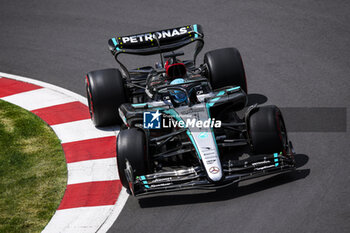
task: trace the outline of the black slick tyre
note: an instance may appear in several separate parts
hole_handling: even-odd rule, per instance
[[[118,113],[118,109],[120,105],[126,102],[126,98],[123,81],[122,75],[118,69],[103,69],[105,70],[100,70],[89,72],[86,77],[86,89],[89,108],[91,118],[95,126],[106,126],[115,124],[119,124],[122,122],[120,118]]]
[[[132,167],[134,176],[138,176],[147,174],[149,170],[149,161],[148,157],[146,137],[144,132],[141,129],[131,128],[129,129],[121,130],[117,138],[116,148],[117,152],[117,164],[119,175],[121,181],[123,186],[127,189],[129,189],[129,184],[127,180],[125,172],[126,166],[126,161],[128,161]]]
[[[272,105],[270,106],[264,106],[253,109],[249,115],[248,122],[248,133],[254,154],[258,154],[281,153],[285,154],[288,143],[287,133],[283,118],[281,112],[276,106]]]
[[[204,63],[207,64],[208,70],[207,75],[213,89],[218,89],[227,86],[240,86],[247,94],[247,85],[245,72],[241,56],[239,52],[236,48],[224,48],[211,51],[206,53],[204,57]]]

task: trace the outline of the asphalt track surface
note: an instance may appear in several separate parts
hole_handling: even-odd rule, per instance
[[[337,132],[291,132],[290,136],[296,151],[300,153],[297,157],[299,167],[297,172],[248,183],[241,184],[237,189],[227,188],[212,192],[189,191],[141,199],[130,198],[109,232],[320,232],[350,232],[349,175],[349,144],[350,58],[350,1],[284,1],[280,0],[258,1],[128,1],[36,1],[0,0],[0,71],[34,78],[60,86],[84,95],[84,76],[87,71],[117,66],[107,48],[107,40],[114,36],[131,34],[196,23],[203,25],[206,43],[204,50],[234,46],[241,51],[245,65],[250,93],[256,93],[268,98],[267,103],[285,107],[336,107],[344,109],[346,122],[343,129]],[[204,53],[198,57],[201,62]],[[125,60],[132,63],[131,57]],[[308,119],[313,122],[318,119]]]

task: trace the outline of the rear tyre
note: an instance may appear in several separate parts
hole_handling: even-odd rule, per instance
[[[264,106],[253,109],[249,115],[248,122],[248,129],[250,140],[252,147],[254,153],[259,154],[264,154],[284,152],[282,153],[286,155],[286,150],[288,146],[288,142],[287,133],[283,118],[281,112],[276,106],[272,105],[270,106]]]
[[[147,174],[149,170],[149,161],[147,148],[147,143],[145,133],[141,129],[131,128],[132,129],[121,130],[117,138],[117,165],[118,169],[119,177],[123,186],[127,189],[129,189],[129,184],[126,178],[125,170],[126,168],[126,161],[129,162],[134,172],[134,176],[138,176]]]
[[[116,124],[120,124],[121,120],[118,113],[118,109],[120,105],[126,102],[126,98],[125,93],[122,75],[118,69],[107,69],[103,70],[100,70],[89,72],[86,77],[86,89],[89,108],[91,118],[95,126],[106,126]]]
[[[213,89],[218,89],[227,86],[240,86],[242,90],[244,90],[247,94],[247,88],[246,77],[244,68],[241,56],[239,52],[236,48],[222,48],[224,49],[219,49],[211,51],[206,53],[204,57],[204,63],[206,63],[208,68],[208,73],[207,75]]]

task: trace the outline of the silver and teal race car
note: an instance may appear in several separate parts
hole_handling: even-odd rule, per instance
[[[114,37],[108,41],[109,48],[122,69],[107,69],[89,72],[86,77],[86,87],[91,117],[96,127],[121,124],[121,129],[117,137],[117,146],[116,151],[119,176],[124,187],[134,196],[163,192],[197,188],[204,189],[213,189],[237,183],[244,180],[272,174],[287,172],[295,169],[294,153],[292,143],[288,140],[287,133],[281,112],[275,105],[261,106],[255,104],[248,107],[247,84],[243,64],[239,51],[234,48],[218,49],[205,53],[203,64],[197,65],[196,58],[204,44],[204,35],[200,25],[195,24],[181,27],[127,36]],[[129,70],[117,58],[122,54],[130,54],[143,56],[159,54],[160,60],[154,65]],[[192,43],[196,43],[193,59],[183,61],[179,58],[185,54],[178,49]]]

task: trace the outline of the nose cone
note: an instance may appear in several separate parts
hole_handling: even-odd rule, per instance
[[[207,171],[208,175],[208,176],[212,181],[217,182],[221,180],[222,176],[222,170],[220,164],[217,164],[214,166],[209,167]]]

